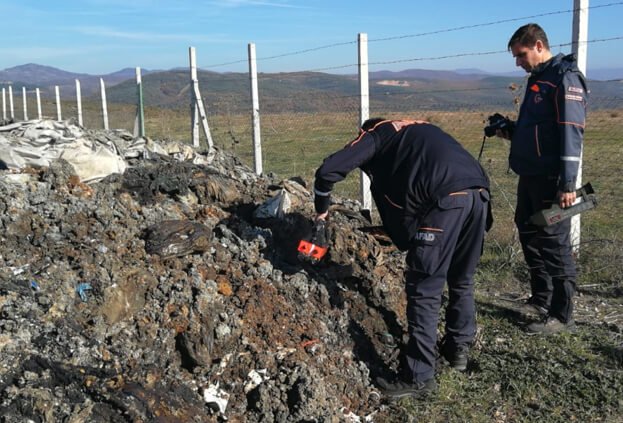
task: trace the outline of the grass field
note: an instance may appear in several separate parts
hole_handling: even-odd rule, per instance
[[[470,366],[465,374],[442,368],[440,375],[441,391],[437,399],[420,403],[405,400],[395,421],[458,422],[623,422],[623,365],[619,347],[623,342],[623,224],[620,207],[623,202],[621,167],[623,160],[623,108],[598,110],[589,115],[585,137],[583,180],[593,183],[599,200],[598,208],[583,214],[576,310],[578,334],[549,337],[529,337],[517,323],[517,315],[510,310],[515,301],[528,293],[528,273],[517,238],[513,220],[517,177],[507,170],[508,142],[497,138],[487,139],[481,162],[491,177],[495,223],[487,238],[484,254],[477,275],[477,298],[479,331]],[[355,136],[358,113],[346,110],[340,113],[262,115],[262,144],[265,172],[273,172],[283,178],[299,176],[311,183],[314,171],[326,155],[340,148]],[[386,117],[424,118],[440,126],[459,140],[476,157],[480,151],[485,118],[491,111],[464,110],[453,112],[414,111],[406,115],[387,114]],[[223,113],[208,116],[211,130],[217,148],[235,152],[248,165],[253,164],[251,141],[250,116]],[[153,139],[189,141],[190,137],[189,113],[186,111],[146,108],[146,134]],[[116,105],[109,110],[110,128],[133,129],[134,107]],[[336,189],[336,195],[358,198],[358,178],[354,175]],[[102,128],[97,104],[85,104],[85,127]],[[66,104],[66,117],[72,114],[72,105]],[[46,114],[53,115],[51,104]]]

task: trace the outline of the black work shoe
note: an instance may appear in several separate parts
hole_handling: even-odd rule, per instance
[[[547,316],[541,321],[532,323],[527,326],[527,333],[531,335],[537,334],[548,335],[567,332],[571,333],[575,332],[576,328],[575,322],[571,318],[567,323],[563,322],[556,318],[551,316]]]
[[[465,344],[460,344],[455,346],[451,346],[448,344],[443,344],[441,348],[441,354],[449,363],[452,368],[458,371],[465,371],[467,367],[469,351],[469,346]]]
[[[410,397],[413,398],[423,398],[436,392],[438,387],[434,378],[431,378],[423,382],[418,382],[408,383],[400,381],[392,383],[389,382],[383,378],[379,377],[376,380],[384,396],[390,399],[398,399]]]
[[[548,312],[548,309],[544,307],[534,303],[529,300],[518,307],[517,311],[521,314],[526,317],[535,317],[537,318],[547,316]]]

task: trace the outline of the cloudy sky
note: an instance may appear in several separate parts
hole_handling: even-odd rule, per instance
[[[546,29],[554,52],[570,52],[574,0],[523,1],[477,0],[416,1],[394,0],[375,1],[359,0],[130,0],[0,0],[2,39],[0,46],[0,70],[32,62],[78,73],[105,74],[125,68],[166,69],[188,66],[188,47],[195,46],[199,68],[220,71],[247,71],[247,47],[250,42],[256,45],[259,72],[316,70],[339,73],[357,73],[357,33],[366,33],[369,39],[370,70],[419,68],[448,70],[475,68],[497,72],[516,71],[511,55],[506,52],[507,40],[517,27],[529,22],[537,22]],[[623,1],[591,0],[589,5],[588,68],[623,68]]]

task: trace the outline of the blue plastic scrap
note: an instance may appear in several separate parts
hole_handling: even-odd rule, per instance
[[[88,300],[87,291],[92,290],[92,286],[88,283],[81,283],[77,285],[76,290],[76,291],[80,297],[83,302],[87,302]]]
[[[37,282],[33,280],[30,283],[30,287],[35,291],[39,291],[40,288]]]

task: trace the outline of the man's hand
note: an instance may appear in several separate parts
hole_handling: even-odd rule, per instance
[[[498,129],[496,131],[496,136],[502,138],[509,140],[511,139],[510,131]]]
[[[326,219],[328,215],[328,211],[323,213],[317,214],[317,215],[314,220],[317,222],[320,220],[326,220]]]
[[[566,208],[572,206],[576,199],[576,193],[575,191],[571,192],[563,192],[559,191],[557,195],[559,203],[560,208]]]

